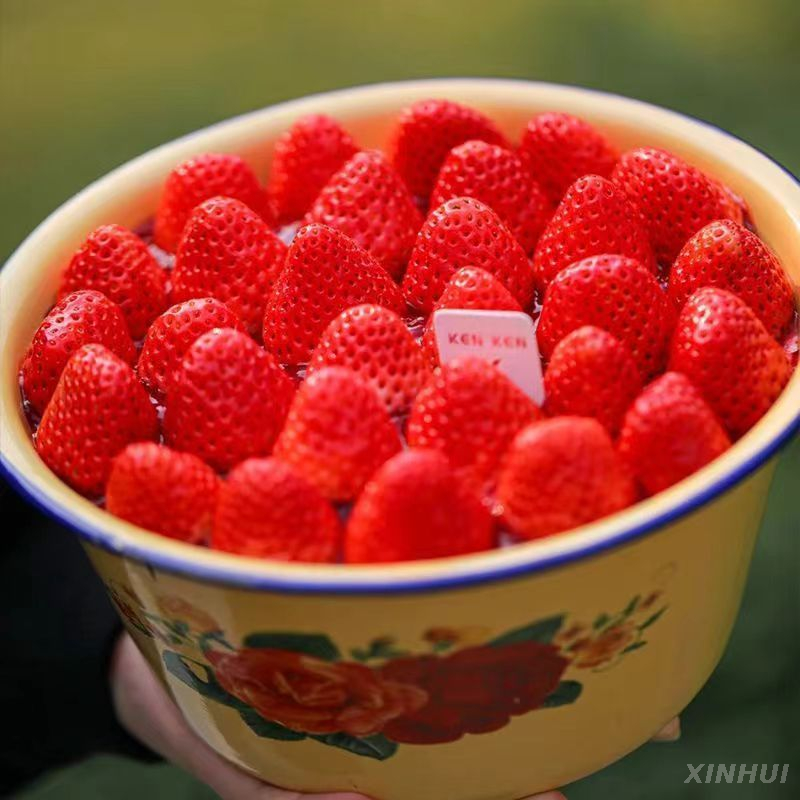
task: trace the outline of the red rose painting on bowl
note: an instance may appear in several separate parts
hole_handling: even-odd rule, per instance
[[[645,633],[667,610],[659,591],[632,598],[618,614],[601,613],[590,623],[568,621],[566,614],[552,615],[494,637],[484,628],[430,627],[419,636],[424,649],[413,652],[400,649],[394,637],[385,635],[344,653],[324,634],[276,631],[250,633],[236,648],[202,611],[174,597],[158,604],[166,617],[147,616],[152,626],[168,631],[182,651],[164,649],[161,656],[168,673],[209,699],[235,709],[255,735],[273,739],[300,740],[308,738],[364,756],[383,760],[392,756],[400,744],[442,744],[504,728],[514,716],[573,703],[580,698],[584,685],[566,672],[603,671],[646,644]],[[205,627],[196,625],[197,619],[210,621]],[[193,649],[196,659],[186,655]]]

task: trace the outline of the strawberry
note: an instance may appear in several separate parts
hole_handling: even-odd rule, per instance
[[[190,454],[178,452],[162,445],[149,442],[140,442],[129,445],[114,458],[106,488],[106,507],[109,512],[131,523],[174,539],[195,543],[205,542],[210,532],[217,492],[218,480],[214,472],[200,459]]]
[[[75,351],[65,366],[36,433],[36,449],[47,466],[68,484],[82,494],[94,497],[100,496],[104,489],[114,456],[132,441],[155,439],[158,433],[158,421],[156,411],[143,387],[128,364],[101,344],[87,344]]]
[[[401,276],[423,220],[404,183],[381,152],[373,150],[356,153],[335,173],[316,198],[305,218],[306,223],[323,223],[344,233],[373,255],[394,278]]]
[[[357,495],[372,473],[385,461],[401,448],[400,438],[380,398],[372,387],[351,370],[344,367],[329,367],[313,372],[299,388],[275,447],[275,456],[290,464],[330,500],[349,500]]]
[[[616,253],[638,260],[648,269],[655,272],[655,262],[646,231],[642,225],[633,206],[621,190],[608,180],[596,175],[585,175],[570,186],[539,239],[534,256],[533,264],[538,286],[545,290],[559,272],[573,263],[587,257],[609,253]]]
[[[164,424],[165,441],[171,446],[198,456],[217,471],[226,471],[247,457],[269,454],[282,425],[294,391],[293,383],[270,354],[264,351],[244,333],[229,327],[210,331],[197,338],[185,353],[180,366],[169,383]]]
[[[554,204],[558,204],[568,187],[581,177],[590,174],[608,177],[617,161],[618,153],[606,138],[590,124],[584,120],[567,113],[559,112],[545,112],[537,115],[528,122],[520,144],[519,152],[531,173]]]
[[[124,315],[119,307],[98,291],[84,290],[65,295],[50,311],[35,333],[21,366],[21,382],[25,397],[35,411],[41,415],[51,397],[64,367],[72,354],[83,345],[92,343],[101,344],[130,365],[136,362],[136,350],[128,330]]]
[[[413,449],[398,454],[386,462],[369,481],[354,506],[345,534],[345,560],[356,563],[389,562],[436,558],[465,554],[490,549],[493,545],[493,527],[489,512],[453,471],[444,455],[433,450]]]
[[[525,539],[534,539],[559,533],[609,515],[633,503],[636,496],[633,480],[617,453],[607,432],[597,420],[583,417],[564,416],[533,423],[522,430],[513,441],[505,457],[498,485],[497,496],[503,510],[504,519],[514,533]]]
[[[534,181],[519,155],[508,148],[478,140],[472,140],[451,149],[440,170],[430,198],[431,208],[437,208],[449,199],[468,196],[487,205],[499,216],[527,253],[532,252],[540,234],[552,213],[551,205],[538,183]]]
[[[337,514],[316,488],[287,464],[275,458],[251,458],[236,466],[221,486],[214,521],[212,548],[253,557],[306,562],[331,562],[338,556],[341,539],[341,526]]]
[[[343,312],[329,324],[323,333],[312,355],[307,375],[327,366],[343,366],[353,370],[372,386],[383,401],[389,413],[395,415],[406,411],[428,377],[429,371],[419,345],[413,338],[401,319],[393,312],[380,306],[367,304],[353,307]]]
[[[706,287],[692,294],[680,312],[672,342],[669,368],[685,374],[700,391],[733,438],[739,437],[752,427],[766,412],[781,392],[790,377],[791,369],[784,350],[769,333],[753,310],[741,299],[724,289]]]
[[[287,247],[269,228],[260,217],[240,201],[224,197],[214,197],[204,202],[194,209],[189,217],[178,245],[172,278],[174,300],[183,300],[211,296],[225,303],[244,323],[251,334],[259,333],[266,302],[285,261]]]
[[[149,325],[166,307],[168,302],[165,271],[158,264],[145,243],[131,231],[119,225],[103,225],[92,232],[73,256],[62,277],[59,289],[59,300],[77,290],[87,289],[101,292],[120,307],[126,319],[128,328],[132,337],[138,339],[144,336]]]
[[[155,218],[154,231],[155,243],[164,250],[174,253],[190,214],[199,204],[213,197],[223,196],[241,201],[268,223],[273,224],[273,213],[267,197],[251,167],[239,156],[227,154],[207,153],[191,158],[174,168],[165,181]]]
[[[557,343],[572,331],[586,324],[605,329],[628,347],[645,380],[663,369],[675,318],[674,310],[657,280],[639,261],[619,255],[602,255],[584,259],[561,271],[550,285],[545,296],[537,333],[538,342],[543,356],[549,359]]]
[[[669,277],[669,295],[679,308],[693,292],[705,286],[714,286],[729,290],[741,298],[754,310],[770,333],[778,339],[785,331],[794,313],[793,289],[775,254],[753,233],[734,220],[716,220],[698,231],[683,247],[674,262]]]
[[[278,279],[266,307],[264,318],[263,337],[265,345],[284,364],[298,364],[307,362],[325,327],[343,311],[354,305],[369,303],[381,305],[401,315],[405,313],[405,304],[398,288],[375,258],[344,234],[325,225],[314,223],[300,229],[289,248],[284,270]]]
[[[606,428],[611,436],[616,436],[627,408],[642,389],[642,379],[636,364],[628,348],[608,332],[594,326],[584,326],[570,332],[555,346],[544,377],[547,412],[552,416],[567,415],[594,417]]]
[[[426,313],[431,311],[454,273],[463,266],[477,266],[493,274],[500,280],[524,308],[531,304],[533,296],[533,272],[524,251],[495,213],[488,207],[476,200],[462,197],[446,201],[429,215],[422,227],[411,255],[402,285],[406,301],[417,310]]]
[[[389,147],[394,167],[404,180],[412,194],[423,201],[427,200],[433,187],[442,164],[452,148],[472,139],[508,146],[505,138],[492,121],[476,110],[448,100],[430,99],[417,102],[406,108],[400,113]]]
[[[536,404],[502,373],[487,361],[477,357],[461,357],[439,368],[416,398],[408,421],[407,438],[409,446],[435,449],[445,454],[454,468],[471,486],[480,491],[492,485],[502,455],[519,430],[542,415]]]
[[[500,310],[521,311],[521,306],[501,282],[493,274],[477,267],[462,267],[451,277],[433,310],[446,309]],[[434,367],[438,365],[439,359],[432,316],[427,320],[422,339],[422,349],[429,363]]]
[[[727,434],[702,396],[685,375],[675,372],[667,372],[653,382],[639,395],[626,414],[618,444],[618,451],[648,494],[654,494],[671,486],[707,464],[730,447],[730,441]]]
[[[743,218],[742,208],[724,186],[672,153],[652,147],[642,147],[623,153],[612,174],[612,179],[628,196],[638,209],[649,235],[652,247],[660,263],[670,265],[687,240],[702,227],[714,220],[724,218],[742,222]]]
[[[309,115],[299,119],[275,143],[267,192],[273,203],[279,223],[283,225],[301,219],[328,180],[358,150],[351,136],[336,121],[325,115]]]
[[[145,338],[137,365],[137,372],[141,381],[154,397],[161,401],[165,399],[169,381],[180,365],[186,350],[201,335],[215,328],[232,328],[243,331],[242,322],[223,302],[210,297],[202,297],[173,305],[152,323]]]

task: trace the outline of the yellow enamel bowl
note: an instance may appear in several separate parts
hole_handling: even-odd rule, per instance
[[[387,84],[341,91],[285,103],[213,126],[152,151],[97,181],[50,216],[21,246],[2,271],[2,345],[0,387],[3,468],[12,482],[37,505],[76,530],[137,643],[197,733],[230,761],[272,783],[300,791],[357,790],[381,800],[508,800],[567,783],[611,763],[643,743],[693,698],[718,662],[734,622],[779,449],[800,422],[800,371],[765,417],[724,456],[680,484],[617,515],[554,538],[475,556],[384,566],[300,565],[241,558],[170,541],[113,518],[68,488],[38,460],[20,405],[16,370],[34,331],[53,302],[58,277],[68,257],[90,230],[107,221],[134,226],[152,215],[164,177],[179,161],[206,150],[239,153],[266,175],[274,140],[300,115],[321,111],[340,119],[364,146],[382,146],[400,108],[420,98],[445,97],[476,106],[492,116],[515,139],[533,113],[561,109],[590,119],[621,148],[647,144],[669,148],[719,178],[748,200],[758,232],[775,249],[796,285],[800,279],[800,186],[765,155],[724,132],[679,114],[633,100],[581,89],[518,81],[465,79]]]

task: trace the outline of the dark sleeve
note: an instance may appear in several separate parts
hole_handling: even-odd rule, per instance
[[[110,655],[122,627],[99,579],[95,576],[75,534],[33,509],[0,479],[0,501],[4,530],[0,532],[0,707],[3,723],[0,727],[0,797],[7,794],[46,771],[100,752],[121,754],[145,760],[156,758],[121,729],[114,716],[108,678]]]

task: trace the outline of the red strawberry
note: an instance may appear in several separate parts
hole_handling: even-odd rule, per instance
[[[244,333],[230,328],[222,328],[203,334],[187,349],[180,366],[169,383],[164,428],[166,442],[177,449],[192,453],[220,472],[225,471],[246,458],[269,453],[284,421],[294,390],[292,382],[271,355],[263,350]]]
[[[619,452],[648,494],[654,494],[671,486],[707,464],[730,447],[730,441],[725,431],[700,393],[682,373],[667,372],[648,386],[639,396],[627,412],[618,444]]]
[[[533,271],[524,251],[495,213],[479,201],[463,197],[450,200],[431,212],[422,227],[411,255],[402,286],[406,301],[416,309],[426,313],[431,311],[454,273],[463,266],[477,266],[495,275],[509,290],[523,307],[530,305],[533,297]]]
[[[141,338],[154,318],[164,310],[168,303],[165,272],[158,264],[144,242],[128,229],[118,225],[104,225],[92,232],[73,256],[61,280],[59,291],[59,299],[77,290],[88,289],[99,291],[120,307],[126,319],[131,336],[135,339]]]
[[[419,345],[413,338],[401,319],[393,312],[380,306],[366,304],[353,307],[345,311],[330,323],[321,336],[309,363],[308,374],[327,366],[341,366],[350,368],[374,388],[383,401],[389,413],[395,415],[406,411],[428,377],[429,371]]]
[[[158,421],[156,411],[143,387],[128,364],[101,344],[89,344],[81,347],[71,356],[64,369],[36,433],[36,449],[48,467],[74,489],[88,496],[100,496],[104,489],[114,456],[132,441],[155,439],[158,433]]]
[[[336,172],[317,197],[305,218],[306,223],[323,223],[342,232],[373,255],[393,277],[399,277],[403,271],[423,220],[404,183],[394,171],[382,153],[375,150],[356,153]]]
[[[493,545],[493,527],[489,512],[453,471],[444,455],[435,451],[413,449],[398,454],[386,462],[371,479],[357,500],[348,523],[345,538],[345,560],[354,563],[391,562],[447,557],[490,549]]]
[[[545,112],[535,116],[528,122],[520,144],[520,154],[534,177],[547,194],[551,202],[558,203],[569,186],[582,176],[590,174],[608,177],[617,161],[618,153],[606,138],[585,120],[563,112]]]
[[[431,194],[430,205],[435,209],[448,200],[460,197],[470,197],[487,205],[499,216],[527,253],[531,253],[552,212],[549,201],[538,183],[534,181],[519,155],[510,149],[478,140],[472,140],[454,148],[444,161]]]
[[[670,369],[684,373],[701,392],[708,403],[734,438],[744,434],[764,415],[781,392],[790,377],[791,369],[783,348],[771,336],[757,316],[743,300],[724,289],[708,287],[697,291],[689,298],[679,315],[673,339],[669,365]]]
[[[265,311],[263,333],[264,344],[283,363],[298,364],[307,362],[325,327],[343,311],[354,305],[369,303],[381,305],[401,315],[405,313],[405,304],[398,288],[374,257],[342,233],[327,226],[316,223],[302,227],[289,247],[284,270],[277,281]]]
[[[597,420],[583,417],[562,416],[534,423],[523,429],[515,438],[505,457],[497,490],[498,499],[502,506],[505,520],[516,534],[526,539],[534,539],[559,533],[609,515],[633,503],[635,499],[635,487],[607,432]]]
[[[477,110],[447,100],[431,99],[416,102],[401,112],[391,139],[390,150],[394,166],[406,183],[412,195],[427,201],[441,166],[451,149],[466,141],[476,139],[499,145],[507,145],[505,138],[492,121]]]
[[[726,218],[742,222],[742,208],[724,186],[672,153],[652,147],[644,147],[632,150],[622,155],[612,174],[612,180],[622,188],[639,210],[650,237],[651,244],[660,263],[671,264],[687,240],[703,226],[717,219]]]
[[[409,446],[434,449],[445,453],[455,470],[477,490],[482,490],[493,484],[500,459],[517,432],[526,425],[542,416],[537,405],[503,374],[488,362],[477,357],[462,357],[440,367],[416,398],[408,422],[407,437]]]
[[[199,204],[213,197],[222,196],[239,200],[264,219],[267,224],[273,224],[273,214],[265,193],[251,167],[239,156],[227,154],[206,153],[187,160],[172,170],[165,181],[155,218],[154,235],[155,243],[164,250],[174,253],[186,223],[191,213]]]
[[[569,187],[561,203],[540,237],[534,256],[534,269],[539,287],[544,290],[561,270],[584,258],[607,253],[616,253],[638,260],[651,271],[655,271],[655,262],[646,231],[641,224],[633,206],[621,190],[608,180],[596,175],[585,175]]]
[[[26,398],[35,412],[42,413],[51,397],[64,367],[72,354],[83,345],[92,343],[101,344],[130,365],[136,362],[136,349],[130,336],[124,316],[118,306],[98,291],[84,290],[67,295],[54,306],[38,328],[27,351],[21,367],[22,387]]]
[[[684,246],[673,263],[669,278],[669,295],[679,308],[693,292],[705,286],[714,286],[729,290],[741,298],[754,310],[770,333],[778,339],[785,331],[794,313],[793,289],[775,254],[753,233],[734,220],[717,220],[698,231]]]
[[[215,328],[232,328],[243,331],[242,322],[223,302],[210,297],[203,297],[176,304],[155,320],[146,335],[137,365],[138,376],[154,397],[160,400],[165,398],[169,381],[180,365],[187,349],[201,335]]]
[[[608,332],[594,326],[583,326],[569,333],[555,347],[544,377],[546,409],[552,416],[565,415],[593,417],[600,421],[612,436],[616,436],[627,408],[642,389],[642,379],[636,364],[628,348]]]
[[[212,546],[216,549],[253,557],[306,562],[330,562],[337,557],[341,540],[341,525],[334,509],[313,486],[287,464],[275,458],[251,458],[236,466],[221,485],[214,523]]]
[[[350,136],[336,121],[325,115],[309,115],[299,119],[276,141],[267,191],[274,205],[279,223],[286,224],[301,219],[328,180],[358,149]]]
[[[342,367],[328,367],[312,373],[299,388],[275,447],[275,456],[288,463],[331,500],[348,500],[356,496],[372,473],[385,461],[402,448],[399,435],[377,393],[352,370]]]
[[[521,311],[522,309],[518,302],[498,279],[490,273],[477,267],[463,267],[451,277],[433,310],[446,309],[500,310]],[[432,314],[425,326],[422,341],[423,352],[432,366],[437,366],[439,361]]]
[[[606,330],[628,347],[644,377],[649,378],[663,369],[675,318],[674,309],[654,276],[638,261],[618,255],[602,255],[585,259],[561,271],[551,284],[545,296],[537,333],[540,349],[544,357],[549,359],[557,343],[572,331],[585,325],[592,325]]]
[[[150,441],[130,444],[114,458],[106,489],[106,506],[109,512],[140,527],[172,538],[194,543],[204,542],[210,533],[217,491],[218,480],[214,472],[200,459],[190,454],[178,452]]]
[[[174,299],[181,300],[211,296],[225,303],[245,324],[251,334],[259,333],[267,300],[285,261],[287,247],[269,228],[260,217],[240,201],[224,197],[215,197],[204,202],[191,213],[178,246],[172,278]]]

